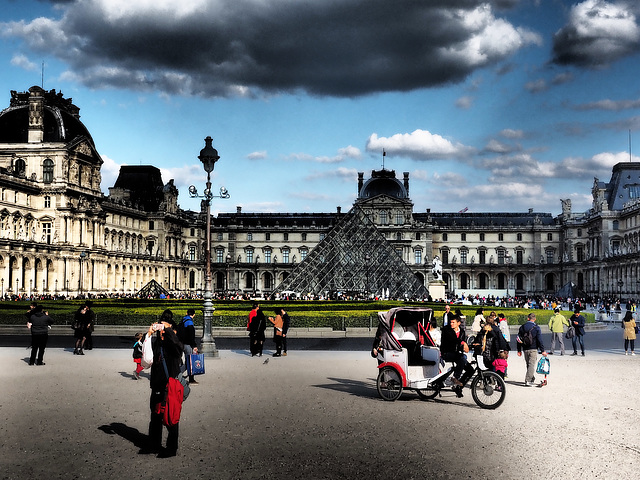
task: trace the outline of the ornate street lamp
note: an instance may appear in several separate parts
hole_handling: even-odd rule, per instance
[[[230,196],[227,190],[221,186],[219,195],[213,195],[211,191],[211,184],[210,177],[211,173],[214,169],[215,164],[220,158],[216,149],[212,147],[212,138],[208,135],[205,139],[205,147],[200,152],[199,159],[202,163],[207,176],[206,187],[202,195],[199,195],[196,187],[192,185],[189,188],[189,195],[193,198],[203,198],[206,206],[205,256],[205,288],[203,306],[203,336],[201,340],[201,346],[199,351],[207,356],[219,357],[219,352],[217,348],[213,337],[211,333],[213,312],[212,297],[211,258],[211,221],[210,214],[211,200],[214,198],[229,198]]]

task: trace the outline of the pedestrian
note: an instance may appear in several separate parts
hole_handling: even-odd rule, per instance
[[[38,305],[34,305],[30,312],[29,318],[26,326],[31,330],[31,338],[32,342],[31,347],[31,353],[29,363],[29,365],[46,365],[43,361],[44,354],[48,339],[48,332],[50,327],[53,323],[53,319],[48,314],[48,312],[44,312],[42,306]]]
[[[629,345],[631,351],[630,355],[635,356],[634,350],[634,346],[636,337],[636,331],[637,327],[631,311],[627,311],[623,319],[622,323],[622,327],[624,330],[624,341],[625,355],[628,355]]]
[[[564,337],[564,326],[570,327],[569,321],[560,313],[559,306],[554,309],[554,314],[549,321],[548,326],[552,334],[550,351],[548,353],[549,355],[553,355],[555,349],[556,341],[559,342],[560,348],[561,356],[565,354]]]
[[[486,320],[484,316],[484,311],[482,308],[478,308],[475,315],[473,322],[471,326],[471,333],[475,335],[475,334],[479,333],[482,328],[486,322]]]
[[[195,326],[193,320],[195,313],[195,309],[187,309],[187,315],[183,317],[177,328],[178,337],[183,346],[185,360],[193,353],[197,354],[198,350],[196,341]],[[195,379],[194,375],[189,375],[189,385],[198,385],[198,383]]]
[[[260,309],[259,303],[255,302],[253,305],[248,315],[247,331],[249,331],[250,347],[250,352],[252,356],[257,356],[259,348],[258,341],[256,337],[258,330],[258,326],[259,320],[254,324],[253,322],[256,318]]]
[[[282,343],[282,355],[287,357],[287,336],[290,325],[290,318],[287,312],[281,307],[281,312],[283,320]]]
[[[134,372],[134,376],[137,381],[140,374],[143,370],[141,363],[142,358],[143,344],[144,334],[140,332],[135,334],[135,338],[136,342],[134,343],[133,350],[133,355],[132,353],[134,363],[136,364],[136,368]]]
[[[92,327],[92,319],[91,314],[88,313],[90,309],[85,303],[76,311],[72,327],[74,331],[75,344],[74,355],[84,355],[84,349],[86,338]]]
[[[283,320],[280,308],[275,308],[274,312],[276,316],[275,317],[268,317],[269,321],[274,325],[274,335],[273,339],[276,347],[276,351],[273,355],[273,357],[280,357],[282,349],[282,342]]]
[[[497,357],[492,364],[495,372],[499,375],[504,379],[506,378],[506,373],[508,365],[508,351],[500,351]]]
[[[261,357],[263,353],[263,349],[265,340],[266,320],[265,316],[260,306],[256,304],[257,308],[256,313],[250,322],[250,338],[252,339],[251,348],[251,355]]]
[[[150,418],[148,439],[149,441],[148,450],[144,450],[140,453],[158,453],[158,457],[171,457],[177,455],[179,430],[179,423],[171,426],[167,426],[168,434],[166,442],[166,448],[162,450],[163,422],[163,415],[161,408],[165,398],[168,376],[174,378],[182,374],[181,370],[183,347],[176,333],[177,328],[170,310],[164,310],[159,323],[151,325],[147,333],[152,339],[153,360],[150,373],[150,384],[151,392],[149,404],[151,413]]]
[[[85,335],[84,350],[92,350],[93,344],[92,334],[94,330],[95,322],[95,313],[92,309],[92,302],[86,301],[84,304],[85,309],[84,316],[88,326],[85,331]]]
[[[540,350],[542,356],[548,356],[544,349],[540,327],[536,323],[536,317],[535,313],[530,313],[527,318],[529,320],[519,327],[517,346],[517,355],[520,356],[524,355],[525,362],[527,368],[525,376],[525,386],[535,386],[535,377],[534,375],[537,364],[537,355]]]
[[[581,348],[581,352],[582,356],[585,356],[584,343],[584,339],[583,339],[585,332],[584,328],[586,321],[584,317],[580,313],[580,309],[576,307],[573,314],[570,318],[570,322],[575,330],[575,334],[572,340],[573,352],[573,356],[577,356],[577,344],[579,343]]]
[[[442,326],[444,326],[448,325],[449,321],[449,318],[453,316],[453,313],[451,313],[451,308],[449,304],[446,304],[445,307],[445,311],[443,314],[443,322]]]

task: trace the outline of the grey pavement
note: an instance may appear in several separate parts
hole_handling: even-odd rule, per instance
[[[177,458],[163,459],[138,453],[148,427],[148,379],[134,380],[131,349],[98,349],[76,357],[69,349],[51,348],[46,351],[44,366],[28,366],[25,348],[0,348],[2,390],[0,394],[0,479],[200,478],[205,479],[331,479],[445,478],[630,478],[636,476],[640,456],[640,430],[637,423],[638,374],[640,370],[640,357],[625,357],[619,349],[587,350],[587,357],[553,356],[546,388],[523,387],[524,361],[513,354],[509,359],[506,402],[495,411],[477,408],[468,392],[459,400],[451,391],[432,401],[423,401],[408,391],[396,402],[381,401],[375,387],[376,361],[363,351],[293,351],[286,357],[250,357],[245,350],[223,350],[219,359],[206,359],[206,371],[184,405],[180,427],[180,445]]]

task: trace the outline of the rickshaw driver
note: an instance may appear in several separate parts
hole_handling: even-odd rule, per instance
[[[462,390],[464,385],[474,373],[474,368],[467,360],[465,353],[469,353],[469,347],[466,341],[466,335],[464,330],[460,329],[460,319],[456,316],[449,319],[449,325],[445,326],[441,329],[441,347],[440,345],[441,357],[446,361],[453,362],[455,367],[452,380],[455,384],[454,391],[458,397],[463,397]],[[461,376],[463,369],[465,373]]]

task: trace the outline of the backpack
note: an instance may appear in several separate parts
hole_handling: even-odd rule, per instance
[[[524,330],[524,325],[522,325],[519,332],[518,337],[518,341],[522,344],[525,349],[529,348],[533,346],[535,342],[534,329],[536,328],[534,324],[529,330]]]

